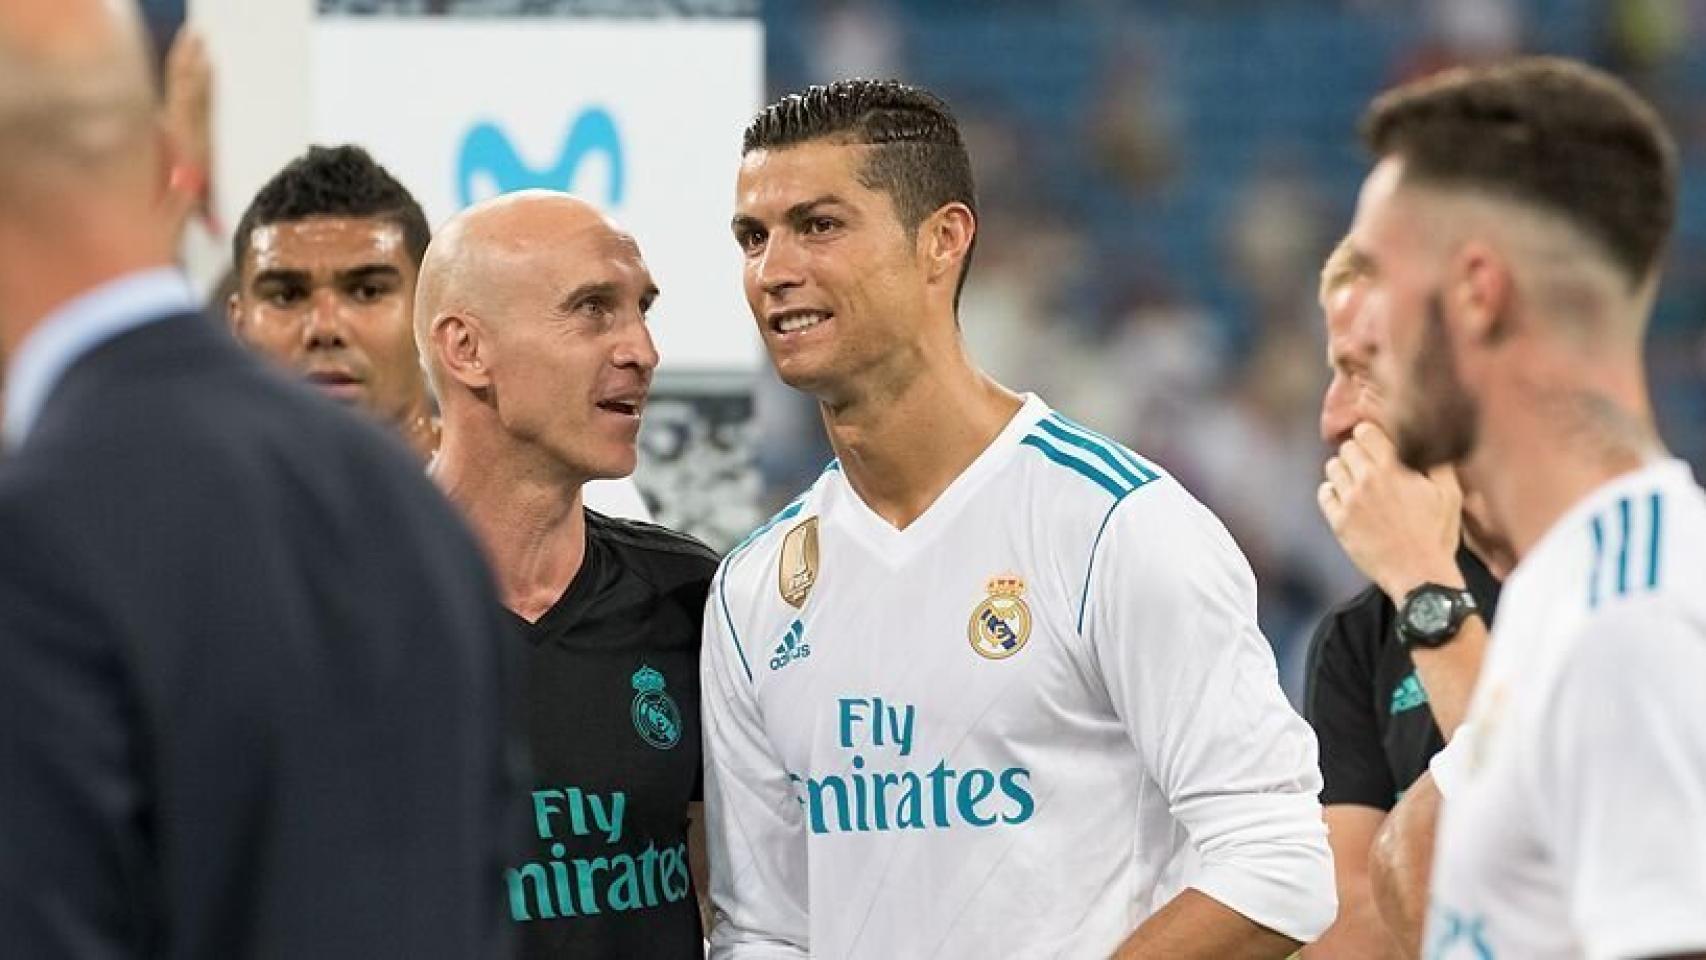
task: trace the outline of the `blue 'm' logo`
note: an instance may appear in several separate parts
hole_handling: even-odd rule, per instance
[[[583,162],[591,155],[604,155],[609,169],[607,204],[614,207],[623,203],[625,180],[624,152],[619,131],[610,113],[601,107],[592,107],[581,112],[570,126],[556,160],[551,166],[541,169],[530,166],[520,157],[508,136],[494,123],[486,120],[475,124],[463,138],[457,164],[458,201],[465,207],[482,198],[475,195],[474,182],[477,175],[484,174],[491,179],[500,193],[529,188],[570,189]]]

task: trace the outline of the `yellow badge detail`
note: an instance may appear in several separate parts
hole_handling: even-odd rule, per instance
[[[1032,620],[1029,608],[1023,598],[1026,588],[1023,579],[1015,575],[991,577],[987,585],[988,596],[973,610],[968,626],[968,638],[974,651],[986,658],[999,660],[1011,657],[1023,647],[1031,634]]]
[[[818,518],[814,516],[793,527],[784,537],[778,569],[778,588],[783,601],[796,608],[802,608],[817,579],[819,562]]]

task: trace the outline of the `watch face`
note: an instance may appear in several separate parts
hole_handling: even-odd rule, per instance
[[[1409,627],[1417,633],[1425,635],[1435,634],[1445,630],[1450,626],[1452,607],[1450,598],[1436,593],[1425,593],[1415,597],[1407,606],[1406,617]]]

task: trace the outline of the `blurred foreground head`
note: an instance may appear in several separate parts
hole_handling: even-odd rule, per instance
[[[170,263],[173,228],[163,206],[172,149],[159,116],[140,15],[131,0],[0,0],[0,355],[14,349],[33,324],[63,302],[100,283],[135,270]]]

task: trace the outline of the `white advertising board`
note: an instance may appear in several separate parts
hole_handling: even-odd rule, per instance
[[[310,37],[311,141],[362,144],[415,194],[435,226],[470,203],[510,190],[537,187],[569,190],[602,207],[634,234],[663,293],[651,317],[663,371],[752,371],[762,353],[740,290],[740,258],[729,231],[741,131],[762,102],[763,29],[757,20],[408,19],[328,17],[315,21]]]

